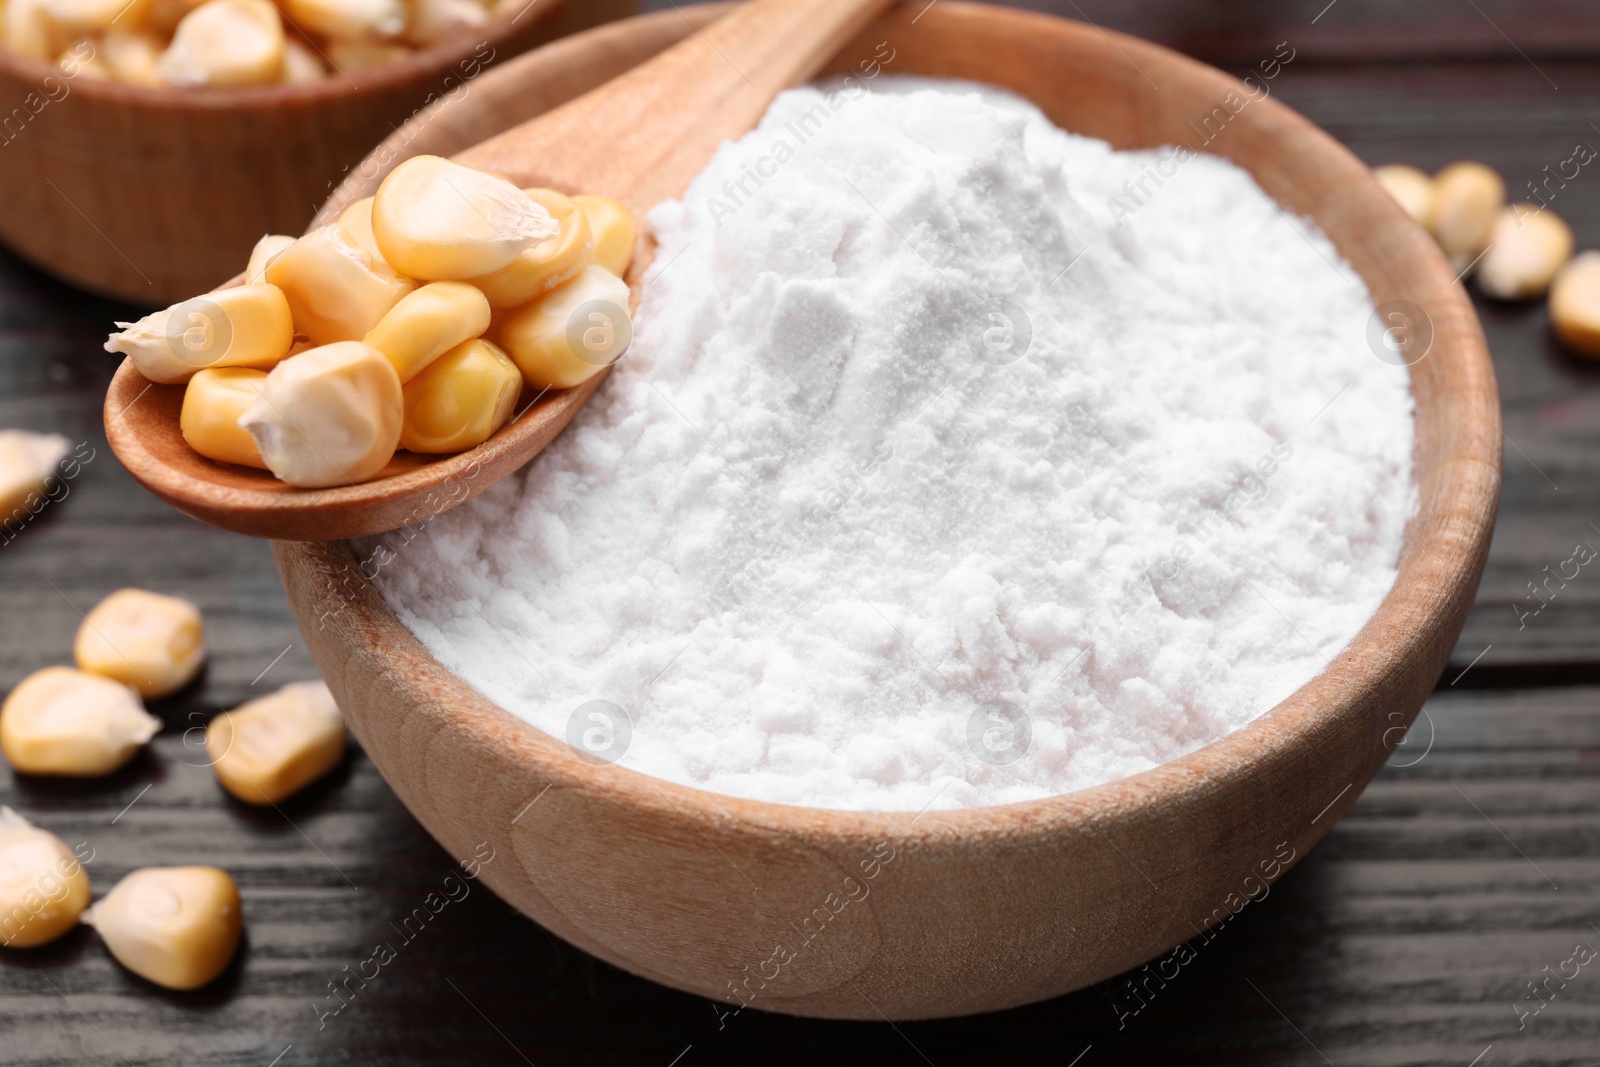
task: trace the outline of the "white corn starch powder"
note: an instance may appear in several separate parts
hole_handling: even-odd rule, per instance
[[[1019,98],[962,83],[883,78],[851,97],[802,88],[779,97],[758,129],[722,149],[684,197],[650,213],[660,247],[628,355],[567,431],[530,466],[414,536],[388,535],[395,556],[376,579],[388,601],[432,654],[487,696],[538,727],[654,776],[745,797],[826,807],[911,810],[1023,801],[1112,781],[1175,759],[1243,726],[1321,671],[1371,616],[1394,581],[1404,525],[1414,510],[1412,401],[1406,370],[1375,357],[1366,340],[1372,305],[1362,284],[1317,229],[1278,210],[1243,170],[1206,155],[1187,159],[1130,213],[1107,209],[1169,152],[1124,153],[1060,130]],[[789,131],[823,105],[802,144]]]

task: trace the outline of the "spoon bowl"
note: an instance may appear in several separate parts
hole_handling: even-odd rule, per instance
[[[481,85],[390,137],[341,185],[312,224],[328,224],[350,203],[373,193],[392,168],[416,154],[439,154],[500,175],[520,185],[605,195],[620,200],[640,219],[654,205],[682,191],[723,141],[752,129],[777,93],[810,77],[891,0],[754,0],[730,12],[725,7],[662,19],[627,56],[599,54],[572,38],[548,47],[538,92],[513,95]],[[450,457],[401,453],[368,482],[325,489],[294,489],[263,471],[208,460],[188,447],[178,426],[184,387],[151,384],[125,359],[107,392],[104,415],[109,444],[131,474],[161,499],[186,514],[236,533],[287,540],[322,541],[379,533],[422,521],[469,499],[527,463],[563,429],[604,380],[604,371],[572,389],[524,394],[518,415],[485,444]],[[654,250],[643,228],[628,280],[635,309]],[[596,85],[597,69],[613,79]]]

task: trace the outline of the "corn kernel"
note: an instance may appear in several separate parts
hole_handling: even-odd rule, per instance
[[[1559,339],[1574,353],[1593,358],[1600,358],[1600,252],[1586,251],[1569,261],[1557,275],[1550,290],[1549,307],[1552,326]]]
[[[201,371],[187,384],[180,413],[180,430],[185,440],[193,450],[209,459],[265,470],[266,466],[250,434],[238,425],[239,419],[257,399],[266,379],[266,372],[243,368],[215,368]]]
[[[1497,220],[1491,242],[1477,269],[1478,285],[1485,294],[1498,299],[1537,299],[1547,292],[1555,275],[1571,259],[1575,245],[1571,229],[1558,215],[1540,206],[1528,203],[1515,203],[1504,209]]]
[[[365,338],[366,343],[384,354],[393,365],[402,383],[409,381],[432,361],[464,342],[482,334],[489,326],[491,311],[488,301],[480,290],[464,282],[433,282],[418,288],[400,300],[374,327]]]
[[[127,587],[108,595],[87,613],[77,633],[73,653],[79,669],[115,680],[136,690],[145,699],[161,698],[182,689],[197,675],[205,657],[204,627],[198,606],[184,599]]]
[[[525,380],[535,388],[567,388],[579,384],[621,358],[631,340],[631,324],[628,316],[629,288],[624,282],[601,266],[591,265],[570,281],[511,313],[499,325],[497,340],[520,369]]]
[[[270,695],[253,700],[212,720],[206,730],[205,748],[220,783],[230,794],[247,803],[258,805],[277,804],[333,770],[343,758],[346,746],[346,734],[340,712],[326,685],[320,682],[292,683]]]
[[[156,37],[143,31],[113,27],[101,38],[99,52],[113,76],[120,82],[149,87],[161,85],[162,81],[158,71],[158,60],[163,47]]]
[[[267,234],[260,238],[252,250],[246,269],[247,282],[251,284],[264,284],[266,267],[275,257],[295,243],[296,238],[286,235]]]
[[[8,807],[0,806],[0,946],[17,949],[35,947],[55,940],[74,928],[90,900],[90,882],[78,858],[59,837],[35,826]]]
[[[158,62],[158,73],[166,83],[176,86],[236,86],[266,84],[280,80],[283,68],[285,40],[281,17],[276,7],[267,0],[209,0],[181,19],[168,48]]]
[[[453,453],[477,446],[497,432],[511,416],[523,382],[516,365],[497,346],[480,338],[465,342],[431,363],[404,388],[405,416],[400,445],[415,453]]]
[[[61,35],[47,11],[45,0],[8,0],[0,10],[0,39],[8,49],[20,55],[39,60],[52,61],[60,51]]]
[[[408,18],[404,0],[285,0],[285,10],[298,27],[329,37],[356,40],[393,37],[404,30]]]
[[[114,80],[114,72],[102,57],[94,51],[92,43],[86,37],[73,42],[56,60],[56,65],[70,76],[99,81]]]
[[[392,364],[381,352],[361,342],[342,342],[313,349],[281,363],[268,375],[261,394],[239,422],[251,434],[268,469],[290,485],[313,488],[365,482],[384,468],[397,448],[403,417],[401,386]]]
[[[72,448],[68,439],[59,435],[38,434],[21,430],[0,430],[0,529],[15,524],[21,526],[40,507],[59,464]]]
[[[1417,168],[1406,165],[1395,164],[1376,167],[1372,173],[1379,183],[1395,199],[1411,218],[1425,228],[1430,225],[1434,198],[1434,183],[1431,177]]]
[[[132,323],[117,323],[122,331],[111,336],[104,345],[105,351],[127,355],[149,381],[166,384],[182,384],[203,368],[241,366],[267,370],[287,355],[295,334],[290,305],[284,292],[270,284],[249,284],[215,291],[177,304]]]
[[[489,10],[478,0],[413,0],[411,18],[404,37],[411,44],[422,47],[434,44],[469,31],[482,29],[489,21]]]
[[[15,770],[25,774],[77,777],[97,777],[109,774],[126,764],[160,730],[160,721],[146,713],[136,691],[109,678],[59,666],[39,670],[16,685],[0,708],[0,749]]]
[[[339,224],[354,241],[358,245],[370,255],[381,260],[382,254],[377,245],[372,228],[372,206],[374,198],[369,196],[354,202],[341,213],[338,220]]]
[[[294,38],[286,36],[282,80],[287,84],[303,85],[319,82],[327,76],[328,71],[321,57]]]
[[[123,967],[156,984],[174,990],[191,990],[211,982],[225,970],[235,953],[242,934],[242,908],[237,886],[227,873],[212,866],[145,868],[129,874],[83,916],[83,922],[95,928],[113,956]]]
[[[611,198],[592,194],[579,194],[571,198],[584,209],[591,231],[595,261],[619,277],[625,276],[634,256],[636,240],[636,226],[632,215],[622,203]]]
[[[396,275],[386,262],[365,252],[337,223],[314,230],[277,255],[266,267],[266,279],[285,292],[296,330],[318,346],[361,339],[415,284]]]
[[[436,156],[417,156],[401,164],[384,179],[375,196],[372,220],[375,238],[385,260],[407,276],[428,280],[463,280],[490,274],[510,264],[526,249],[557,233],[557,224],[547,211],[510,182]]]
[[[543,189],[524,189],[525,193],[552,215],[560,228],[557,234],[524,251],[509,265],[494,273],[470,281],[487,295],[492,307],[501,308],[519,307],[546,291],[568,280],[593,261],[594,256],[587,214],[575,200],[553,190]]]
[[[326,44],[325,53],[333,69],[342,75],[348,76],[400,61],[411,55],[411,51],[402,45],[384,41],[357,39],[335,39]]]
[[[1467,268],[1484,250],[1490,242],[1497,217],[1505,204],[1505,185],[1495,171],[1481,163],[1459,162],[1442,169],[1434,178],[1434,195],[1431,231],[1454,268],[1460,270]]]

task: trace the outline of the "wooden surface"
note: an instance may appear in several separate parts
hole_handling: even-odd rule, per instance
[[[419,154],[450,155],[519,184],[611,196],[629,205],[639,219],[652,205],[680,192],[722,142],[751,128],[778,91],[810,78],[888,0],[768,0],[685,34],[686,20],[669,15],[626,35],[585,33],[483,78],[473,89],[398,128],[335,190],[321,216],[375,193],[383,177],[403,160]],[[211,461],[189,449],[177,424],[184,390],[175,386],[152,386],[127,360],[108,391],[105,411],[109,441],[123,464],[156,495],[193,517],[251,536],[321,541],[379,533],[430,518],[475,496],[525,464],[557,436],[604,380],[603,372],[574,388],[525,394],[516,416],[483,445],[448,457],[400,453],[368,482],[315,490],[294,489],[264,471]],[[635,305],[651,256],[651,243],[643,234],[628,275]],[[497,136],[475,145],[486,128]],[[737,54],[742,67],[723,60]]]
[[[538,0],[519,12],[507,12],[478,34],[422,49],[400,62],[347,76],[335,74],[316,84],[191,91],[160,90],[66,75],[50,66],[0,51],[0,114],[10,123],[0,130],[0,237],[21,254],[66,279],[101,293],[152,304],[167,304],[211,289],[238,272],[263,233],[299,233],[345,172],[358,164],[369,147],[414,113],[428,113],[442,101],[471,94],[473,80],[492,65],[551,38],[618,16],[625,0]]]
[[[968,1020],[900,1025],[819,1023],[749,1012],[720,1024],[708,1003],[627,976],[551,939],[480,889],[453,905],[320,1032],[311,1003],[445,877],[453,862],[414,823],[359,753],[337,779],[271,814],[228,804],[180,737],[187,724],[312,669],[263,545],[185,521],[142,491],[100,450],[63,502],[0,552],[0,687],[67,655],[79,607],[129,580],[197,598],[209,617],[215,656],[200,686],[157,708],[170,725],[150,756],[116,779],[86,787],[17,782],[0,769],[0,796],[69,838],[95,842],[98,888],[140,863],[221,862],[240,878],[252,942],[242,966],[200,999],[165,996],[119,971],[81,934],[39,955],[0,960],[0,1063],[204,1063],[439,1064],[729,1064],[1069,1062],[1091,1045],[1079,1063],[1312,1064],[1594,1064],[1600,1039],[1600,982],[1589,967],[1519,1033],[1512,1005],[1529,981],[1568,958],[1579,939],[1600,948],[1600,830],[1600,585],[1579,581],[1521,630],[1509,604],[1545,563],[1563,559],[1599,511],[1600,369],[1563,357],[1548,338],[1542,307],[1479,305],[1497,368],[1509,437],[1501,519],[1479,600],[1408,752],[1403,748],[1306,861],[1248,909],[1119,1031],[1117,982],[1031,1008]],[[1595,14],[1580,3],[1478,4],[1561,88],[1556,93],[1470,5],[1339,3],[1311,27],[1322,4],[1077,4],[1095,21],[1157,38],[1185,33],[1240,71],[1284,38],[1306,48],[1275,91],[1373,163],[1402,159],[1429,167],[1468,155],[1494,163],[1513,183],[1567,157],[1600,107]],[[133,311],[78,296],[0,255],[0,422],[67,433],[97,445],[98,407],[112,369],[97,348],[110,320]],[[1600,246],[1600,201],[1588,171],[1556,202],[1586,247]]]
[[[1234,115],[1214,146],[1248,169],[1283,209],[1316,219],[1381,304],[1405,300],[1432,322],[1431,350],[1408,370],[1416,403],[1415,475],[1422,504],[1408,528],[1396,583],[1373,618],[1323,673],[1238,733],[1147,773],[1062,797],[973,811],[867,814],[754,803],[667,784],[618,767],[593,767],[561,742],[505,714],[435,662],[380,602],[349,546],[279,542],[274,548],[297,619],[355,735],[409,809],[448,850],[465,854],[482,843],[509,858],[483,874],[497,894],[559,936],[625,969],[687,991],[789,1013],[834,1018],[915,1020],[1011,1008],[1078,989],[1166,952],[1201,929],[1239,888],[1307,853],[1376,771],[1436,680],[1468,611],[1483,565],[1498,495],[1501,440],[1488,354],[1468,300],[1436,247],[1348,151],[1281,104],[1264,98]],[[1245,90],[1236,80],[1170,51],[1076,22],[949,2],[922,12],[904,6],[866,27],[830,65],[850,70],[875,55],[893,55],[897,71],[921,76],[986,77],[1034,100],[1060,125],[1134,149],[1196,140],[1189,124]],[[684,41],[717,41],[713,53],[760,52],[739,23],[768,9],[745,7]],[[571,39],[603,55],[675,14],[666,13]],[[468,154],[498,171],[518,158],[491,152],[562,118],[562,108]],[[531,55],[484,80],[542,85],[540,55]],[[840,885],[861,898],[833,919]],[[691,54],[672,49],[644,77]],[[825,900],[826,932],[806,926]],[[608,98],[612,85],[577,102]]]

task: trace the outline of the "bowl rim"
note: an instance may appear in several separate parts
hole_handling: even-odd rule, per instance
[[[719,793],[612,764],[595,765],[558,738],[513,715],[443,666],[402,623],[368,579],[348,587],[331,624],[350,659],[370,654],[405,691],[426,694],[426,716],[432,729],[466,732],[472,745],[506,751],[507,758],[554,785],[605,793],[620,806],[781,836],[803,835],[814,845],[852,846],[886,840],[967,846],[1040,838],[1112,813],[1124,819],[1180,799],[1241,785],[1262,765],[1281,759],[1316,735],[1328,739],[1363,695],[1383,688],[1376,679],[1398,679],[1409,661],[1445,663],[1459,627],[1449,616],[1465,617],[1489,547],[1500,490],[1500,408],[1488,347],[1473,305],[1434,243],[1379,186],[1366,165],[1327,132],[1273,97],[1251,105],[1309,136],[1366,191],[1362,199],[1396,228],[1389,236],[1427,265],[1416,277],[1441,302],[1433,347],[1451,350],[1452,386],[1485,417],[1485,430],[1433,463],[1441,483],[1423,497],[1418,441],[1413,450],[1413,480],[1419,492],[1418,508],[1406,526],[1396,579],[1371,617],[1323,671],[1245,725],[1187,754],[1128,777],[1037,799],[958,808],[911,810],[869,810],[798,805]],[[1175,64],[1229,92],[1245,91],[1244,83],[1220,70],[1160,45],[1086,22],[985,4],[949,0],[916,16],[958,28],[961,19],[1010,19],[1041,29],[1066,24],[1104,38],[1131,63],[1143,56]],[[353,543],[274,541],[274,553],[287,586],[292,572],[306,570],[325,586],[354,565],[366,577]],[[1339,812],[1314,828],[1319,837],[1355,799],[1348,787],[1322,810]],[[624,34],[643,20],[668,17],[664,12],[628,18],[587,32]],[[520,65],[539,62],[538,50],[504,65],[489,76],[513,79]],[[1420,593],[1444,590],[1440,605]],[[1418,369],[1407,368],[1415,396]],[[296,603],[302,628],[310,622]]]
[[[203,114],[230,111],[249,112],[313,107],[342,99],[354,99],[399,88],[423,78],[442,73],[475,56],[478,47],[493,46],[555,14],[564,3],[581,3],[585,0],[533,0],[519,12],[497,12],[480,30],[460,33],[421,48],[402,59],[362,70],[360,85],[336,70],[317,82],[298,85],[282,84],[224,87],[143,86],[112,80],[71,76],[72,91],[94,101],[156,110]],[[0,43],[0,73],[29,84],[43,84],[46,78],[65,78],[58,64],[15,53]],[[491,54],[472,75],[459,74],[455,88],[442,83],[438,95],[448,96],[488,68],[498,57]],[[287,36],[306,41],[306,35],[280,10]],[[533,15],[526,25],[516,25],[525,13]]]

